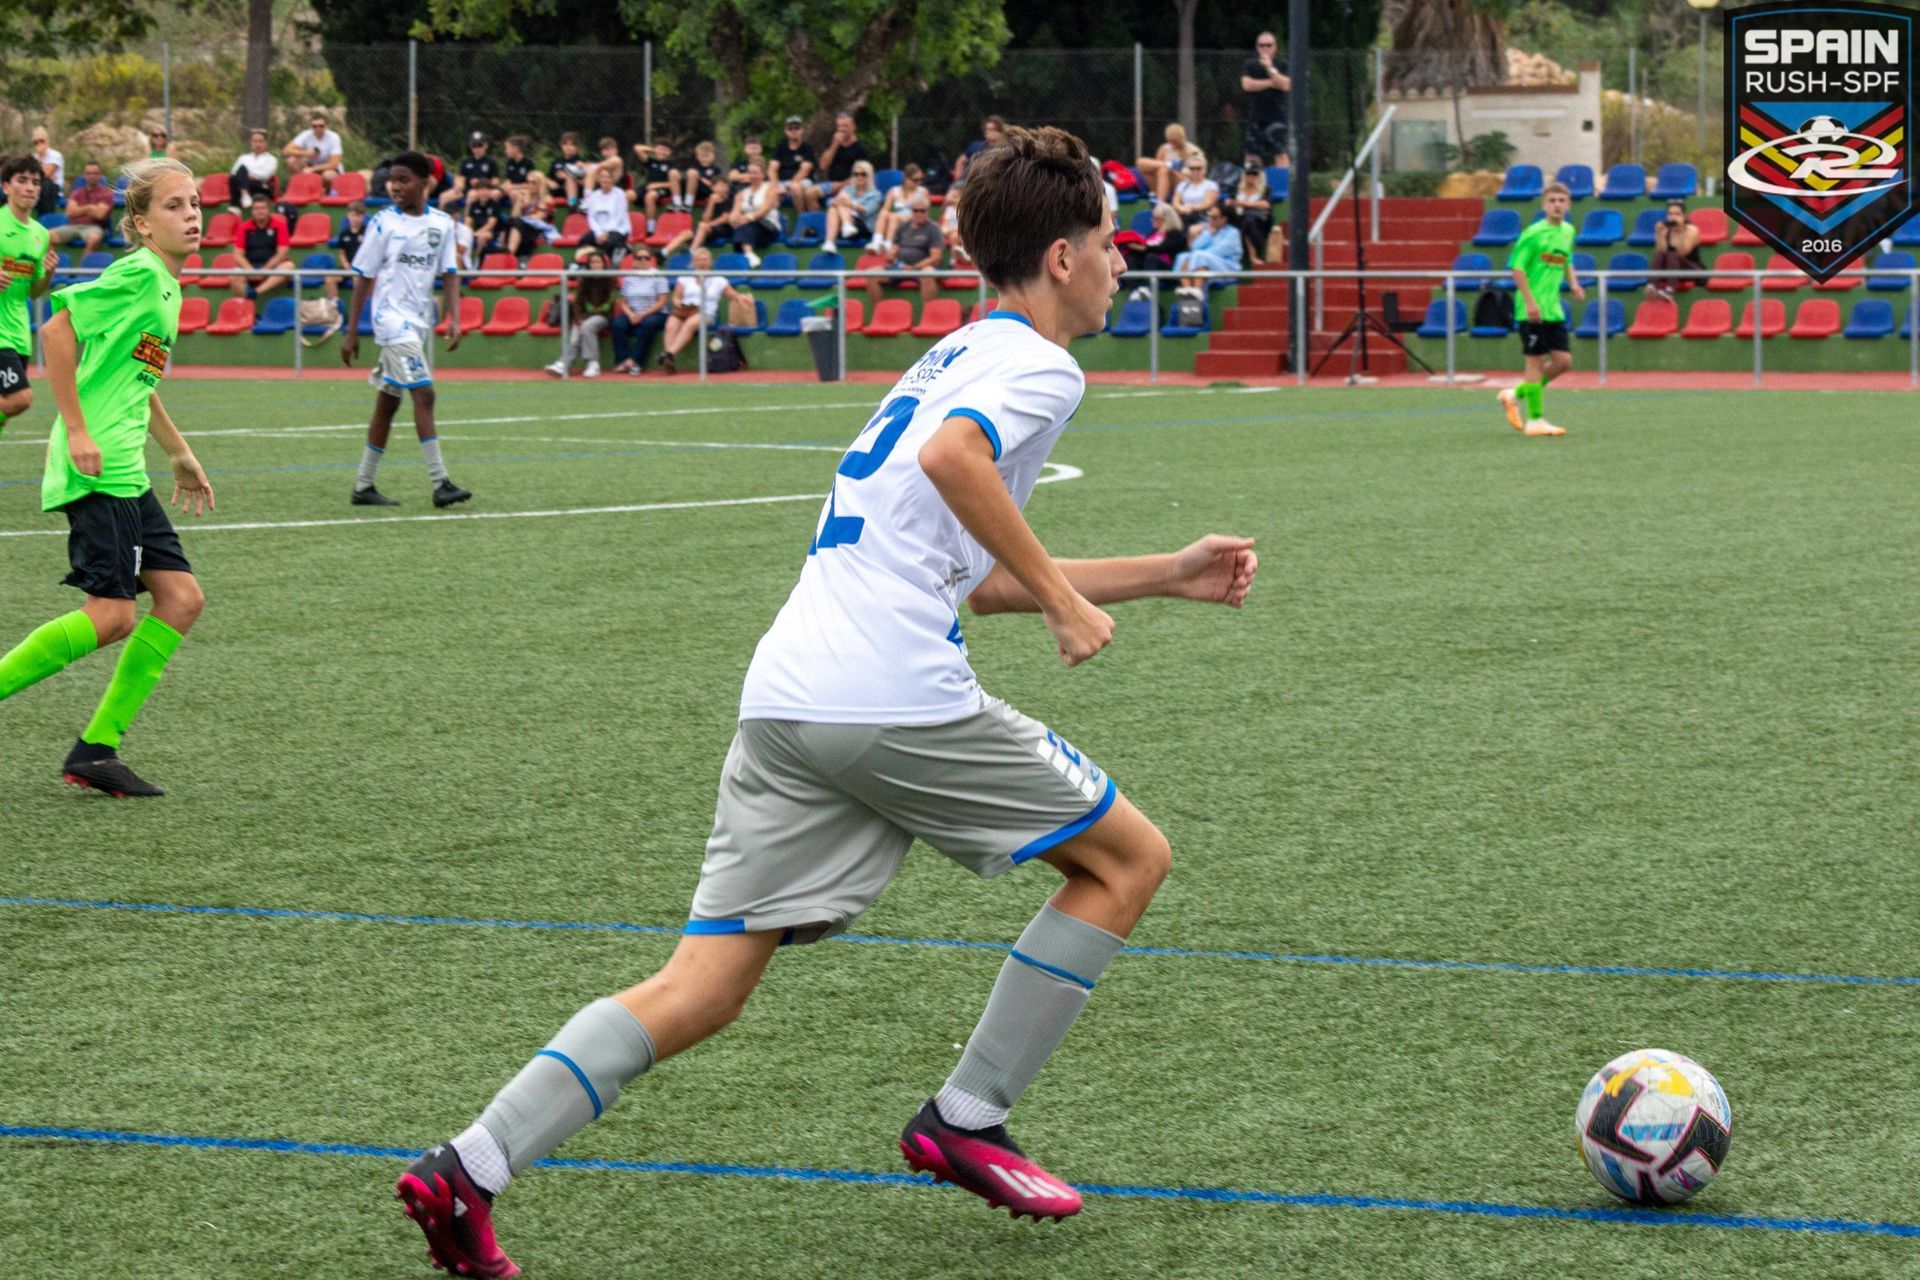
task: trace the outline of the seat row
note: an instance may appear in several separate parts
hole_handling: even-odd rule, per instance
[[[1750,340],[1755,333],[1756,306],[1749,300],[1736,326],[1729,301],[1707,298],[1693,304],[1682,327],[1677,302],[1650,297],[1640,304],[1629,326],[1624,303],[1609,298],[1605,313],[1607,333],[1637,339],[1658,339],[1677,335],[1688,340],[1728,336]],[[1802,303],[1789,327],[1784,301],[1763,298],[1756,313],[1761,338],[1784,335],[1800,339],[1823,339],[1839,334],[1851,339],[1878,339],[1894,334],[1896,317],[1892,303],[1881,299],[1858,300],[1844,324],[1839,302],[1815,297]],[[1509,326],[1469,325],[1465,303],[1454,301],[1453,332],[1483,339],[1509,336]],[[1446,302],[1432,301],[1417,332],[1423,338],[1446,338],[1448,331]],[[1587,304],[1572,336],[1598,338],[1602,314],[1597,300]],[[1903,339],[1912,337],[1914,317],[1911,307],[1898,333]]]
[[[1698,190],[1698,176],[1692,164],[1677,163],[1661,165],[1652,191],[1648,192],[1645,166],[1623,162],[1608,168],[1604,185],[1598,193],[1601,200],[1630,201],[1649,197],[1661,200],[1691,198]],[[1503,201],[1526,201],[1540,198],[1546,185],[1542,169],[1533,164],[1516,164],[1508,168],[1496,199]],[[1577,201],[1595,196],[1595,177],[1593,169],[1587,165],[1571,164],[1560,167],[1555,180],[1567,187],[1571,198]]]
[[[1863,286],[1873,291],[1907,291],[1916,262],[1913,253],[1890,251],[1881,254],[1870,267],[1851,267],[1824,282],[1814,283],[1781,253],[1770,256],[1765,269],[1796,272],[1790,276],[1769,276],[1762,281],[1763,291],[1796,291],[1810,285],[1817,291],[1843,292]],[[1706,288],[1713,291],[1751,291],[1752,281],[1748,273],[1756,267],[1752,254],[1729,250],[1719,255],[1708,270]],[[1458,290],[1494,289],[1511,290],[1515,287],[1510,275],[1496,272],[1488,255],[1470,252],[1457,255],[1452,269],[1457,272],[1477,273],[1461,277],[1456,284]],[[1607,264],[1608,271],[1629,273],[1609,277],[1609,292],[1638,290],[1649,285],[1647,257],[1639,253],[1625,252],[1614,254]],[[1588,290],[1597,287],[1597,261],[1591,254],[1577,252],[1572,255],[1572,273]],[[1671,288],[1677,282],[1668,277],[1659,282]],[[1563,277],[1561,291],[1567,292],[1570,286]]]
[[[276,203],[298,207],[315,206],[341,209],[356,200],[366,200],[369,194],[366,178],[355,171],[336,175],[331,193],[321,175],[309,171],[289,175],[284,191]],[[201,177],[198,188],[203,208],[234,204],[229,173],[217,172]]]

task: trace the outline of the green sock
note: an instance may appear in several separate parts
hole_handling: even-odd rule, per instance
[[[1528,421],[1544,417],[1542,409],[1544,385],[1536,382],[1523,382],[1516,387],[1516,392],[1526,403]]]
[[[85,612],[76,610],[42,625],[0,660],[0,701],[61,670],[71,663],[95,651],[98,646],[97,634],[91,620]]]
[[[94,715],[81,736],[85,742],[117,749],[125,732],[158,682],[166,664],[181,642],[181,634],[156,617],[149,615],[141,621],[128,639],[116,667],[113,678]]]

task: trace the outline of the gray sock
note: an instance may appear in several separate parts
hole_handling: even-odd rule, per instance
[[[1087,1001],[1094,984],[1123,945],[1121,937],[1067,915],[1048,904],[1026,928],[1000,972],[983,1015],[937,1102],[948,1123],[976,1129],[1000,1123],[1062,1040]]]
[[[426,463],[430,483],[437,485],[448,481],[448,473],[442,459],[437,436],[422,439],[421,443]]]
[[[374,488],[376,471],[385,450],[370,444],[365,445],[356,480],[356,491]]]
[[[556,1035],[491,1101],[478,1120],[504,1148],[511,1171],[517,1173],[546,1155],[612,1105],[625,1085],[652,1066],[656,1056],[650,1034],[625,1006],[610,998],[601,998],[577,1012]]]

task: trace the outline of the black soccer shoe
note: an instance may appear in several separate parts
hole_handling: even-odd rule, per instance
[[[985,1199],[991,1208],[1007,1208],[1011,1216],[1060,1221],[1081,1211],[1082,1199],[1078,1192],[1027,1157],[1002,1126],[966,1131],[948,1125],[930,1098],[907,1124],[899,1146],[911,1169],[930,1174],[939,1182],[950,1182]]]
[[[440,482],[433,490],[432,500],[435,508],[444,508],[468,501],[473,496],[471,492],[456,486],[450,479]]]
[[[399,501],[383,494],[374,487],[369,487],[362,489],[354,489],[351,499],[352,505],[389,506],[396,506],[400,505]]]
[[[82,751],[83,744],[78,744],[63,765],[62,779],[69,784],[98,790],[117,798],[156,797],[165,795],[164,790],[143,780],[110,750],[103,756],[97,754],[99,747],[87,752]]]

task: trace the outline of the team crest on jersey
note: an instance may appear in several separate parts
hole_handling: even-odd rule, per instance
[[[425,233],[430,248],[437,251],[442,243],[443,233],[438,227],[429,227]]]
[[[137,375],[142,382],[150,386],[157,385],[164,374],[170,351],[170,344],[166,339],[149,332],[142,332],[131,357],[146,367]]]
[[[9,276],[29,279],[37,274],[37,265],[32,259],[0,258],[0,271]]]
[[[1726,211],[1819,282],[1832,278],[1920,209],[1915,203],[1913,159],[1906,128],[1914,109],[1914,13],[1890,6],[1844,0],[1814,7],[1795,2],[1755,5],[1728,14]]]

